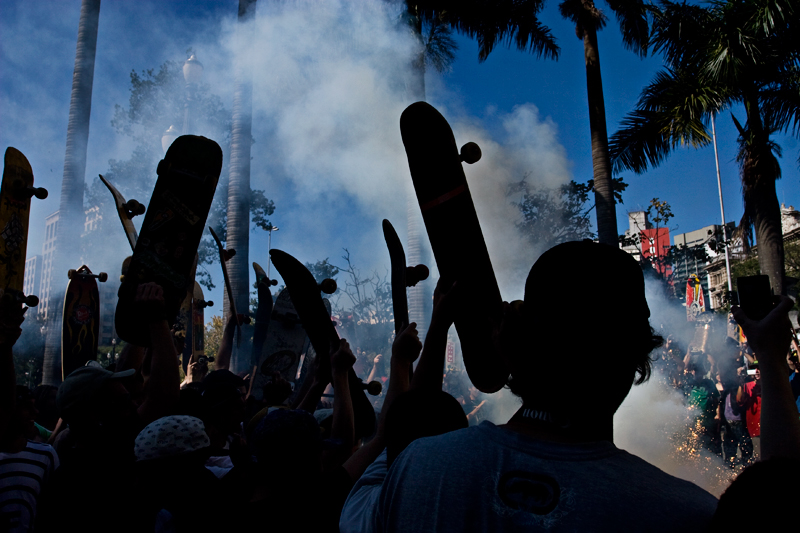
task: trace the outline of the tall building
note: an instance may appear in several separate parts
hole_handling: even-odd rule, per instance
[[[59,212],[57,211],[45,218],[45,236],[42,248],[42,272],[40,292],[39,296],[40,300],[38,311],[40,317],[46,319],[50,310],[51,300],[51,291],[53,275],[54,270],[53,266],[56,237],[59,218]]]
[[[43,259],[41,255],[36,255],[27,259],[26,258],[24,273],[23,293],[26,295],[34,295],[39,296],[41,286],[42,270],[42,263]]]

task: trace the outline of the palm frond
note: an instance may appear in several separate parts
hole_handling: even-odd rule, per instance
[[[641,57],[646,57],[649,43],[649,20],[651,11],[646,3],[642,0],[607,0],[609,7],[614,12],[622,33],[623,41],[625,48],[634,52]]]
[[[662,70],[657,74],[653,82],[644,89],[637,104],[637,109],[626,116],[621,123],[621,128],[609,139],[609,150],[613,168],[617,172],[628,169],[641,174],[649,165],[658,166],[674,147],[687,145],[698,148],[706,145],[712,140],[706,126],[709,115],[727,104],[726,95],[714,87],[702,85],[696,77],[681,71]]]
[[[661,53],[671,68],[686,67],[690,64],[696,64],[699,60],[700,51],[703,47],[703,41],[709,33],[708,29],[713,22],[713,18],[709,11],[699,6],[673,3],[667,0],[660,0],[660,8],[653,9],[653,19],[650,42],[653,53]]]
[[[593,0],[563,0],[559,5],[559,11],[562,17],[575,23],[576,27],[576,35],[579,39],[583,39],[585,30],[592,26],[596,32],[606,26],[607,18],[603,12],[595,6]]]
[[[458,50],[458,46],[452,36],[452,30],[446,25],[439,20],[435,20],[429,23],[429,25],[425,42],[425,62],[433,67],[439,72],[445,72],[451,70],[451,65],[455,58],[455,51]]]
[[[557,59],[560,50],[549,28],[538,21],[538,15],[544,4],[543,0],[421,0],[407,3],[413,7],[418,16],[426,22],[438,18],[460,33],[477,40],[479,47],[479,60],[484,61],[498,44],[502,43],[509,47],[513,45],[520,50],[527,51],[539,57]]]

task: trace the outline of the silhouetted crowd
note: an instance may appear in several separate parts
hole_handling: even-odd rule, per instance
[[[672,339],[662,339],[650,326],[642,272],[635,260],[619,249],[587,241],[560,244],[539,257],[526,280],[524,300],[504,305],[502,319],[491,325],[496,356],[511,370],[507,386],[523,403],[503,426],[485,419],[488,398],[456,372],[445,373],[447,336],[458,310],[467,305],[469,288],[440,278],[423,347],[414,322],[397,334],[387,355],[354,353],[345,338],[317,357],[297,392],[276,373],[256,402],[249,380],[228,370],[236,317],[226,324],[214,371],[201,361],[190,364],[182,383],[176,345],[164,313],[162,288],[155,284],[140,284],[135,302],[143,316],[149,316],[150,349],[127,344],[112,370],[93,362],[70,373],[59,387],[41,386],[32,391],[14,382],[13,352],[25,311],[4,304],[0,318],[0,408],[0,530],[5,531],[146,531],[169,532],[236,531],[730,531],[734,528],[791,528],[800,457],[799,381],[796,354],[791,358],[790,298],[780,297],[768,317],[754,322],[736,307],[732,313],[747,337],[748,354],[677,349]],[[748,464],[719,500],[696,485],[670,475],[613,444],[613,416],[631,389],[649,379],[654,366],[696,406],[696,427],[702,446],[734,466]],[[349,384],[355,364],[359,375],[385,384],[371,424],[356,419]],[[575,287],[552,279],[578,279],[587,263],[593,265],[595,279],[632,279],[623,299],[614,283]],[[590,349],[578,348],[577,337],[592,340]],[[491,320],[475,309],[474,320]]]

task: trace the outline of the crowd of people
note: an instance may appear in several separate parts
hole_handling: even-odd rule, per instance
[[[214,370],[193,362],[181,383],[176,344],[164,313],[162,288],[152,282],[138,286],[136,312],[149,317],[150,348],[127,345],[112,371],[92,362],[71,373],[58,388],[42,386],[33,391],[14,383],[13,353],[25,310],[3,305],[0,317],[0,528],[4,531],[345,531],[728,531],[733,527],[761,527],[791,516],[792,491],[784,490],[800,474],[800,421],[797,409],[797,361],[786,356],[790,351],[789,297],[778,297],[769,316],[757,322],[733,308],[759,366],[752,381],[737,369],[739,359],[692,352],[673,357],[674,348],[651,329],[641,269],[634,259],[620,249],[586,241],[560,244],[539,257],[526,280],[524,300],[504,305],[502,319],[492,324],[495,355],[511,371],[507,385],[522,405],[503,425],[484,419],[487,397],[445,370],[447,336],[466,291],[457,283],[440,278],[424,345],[413,322],[395,337],[389,354],[362,354],[343,338],[317,357],[298,394],[276,374],[257,403],[249,393],[248,381],[228,370],[235,318],[226,327]],[[647,381],[655,364],[679,369],[672,380],[698,408],[698,423],[709,447],[732,464],[748,464],[719,500],[694,484],[672,476],[614,445],[613,416],[633,386]],[[366,434],[356,423],[348,379],[358,361],[358,371],[385,384],[375,430]],[[577,277],[586,262],[592,263],[597,279],[633,279],[623,300],[613,282],[574,289],[548,280]],[[574,349],[575,320],[593,343],[591,351]],[[589,318],[575,315],[580,300],[594,302]],[[325,406],[326,389],[333,399]]]

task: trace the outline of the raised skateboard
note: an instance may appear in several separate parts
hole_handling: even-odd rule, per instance
[[[165,317],[172,327],[187,291],[193,264],[220,174],[222,163],[222,151],[217,143],[204,137],[185,135],[175,140],[158,166],[158,179],[148,207],[130,264],[120,287],[115,319],[116,329],[122,339],[135,345],[148,347],[151,343],[148,324],[153,317],[145,316],[134,302],[138,284],[155,281],[164,289]]]
[[[395,333],[399,334],[402,329],[409,324],[408,305],[406,288],[415,286],[419,282],[427,279],[429,275],[429,270],[425,265],[407,266],[405,253],[401,242],[393,226],[388,220],[384,219],[382,223],[383,230],[390,257],[393,312],[395,327]]]
[[[100,181],[109,189],[114,199],[117,211],[132,250],[136,249],[135,248],[138,235],[132,220],[135,216],[144,214],[145,210],[145,206],[139,202],[133,199],[127,201],[119,191],[105,178],[99,174]]]
[[[461,342],[464,361],[470,380],[481,391],[487,393],[496,392],[506,384],[509,370],[496,352],[492,339],[491,321],[499,321],[502,313],[502,300],[486,245],[461,163],[473,163],[480,159],[480,148],[474,143],[466,143],[459,152],[450,125],[436,109],[424,102],[417,102],[406,108],[400,119],[400,129],[416,194],[437,265],[442,277],[468,285],[474,285],[476,273],[480,273],[481,289],[475,293],[470,305],[459,307],[455,319],[455,326]],[[490,320],[476,320],[476,316],[486,317]]]
[[[68,271],[69,282],[66,291],[63,311],[61,353],[62,380],[75,370],[85,365],[87,361],[96,360],[99,337],[99,326],[100,318],[99,295],[97,280],[104,283],[107,279],[107,273],[93,274],[87,266],[83,265],[77,270],[72,269]]]
[[[25,305],[31,308],[39,304],[38,296],[23,294],[25,266],[31,197],[35,196],[40,199],[46,198],[48,193],[45,189],[33,187],[34,178],[31,167],[26,157],[15,148],[9,147],[5,152],[2,182],[0,186],[0,289],[4,305]]]
[[[339,343],[339,338],[329,312],[324,305],[321,293],[323,289],[329,294],[335,291],[335,282],[331,279],[318,284],[309,270],[301,262],[281,250],[271,249],[270,254],[273,263],[291,292],[292,301],[316,354],[322,358],[321,362],[330,365],[328,356],[332,343]],[[364,392],[367,387],[356,375],[351,367],[348,378],[349,392],[351,397],[354,411],[356,439],[371,435],[375,428],[375,413]]]
[[[256,278],[256,285],[258,302],[256,310],[253,341],[251,357],[251,365],[252,369],[251,376],[255,374],[261,355],[269,326],[273,305],[273,298],[270,289],[271,286],[277,285],[277,281],[269,279],[266,273],[258,263],[254,262],[252,264]]]
[[[302,354],[306,352],[308,341],[307,336],[292,302],[288,289],[284,289],[278,293],[271,308],[269,323],[262,342],[262,347],[254,366],[251,394],[256,400],[261,400],[263,395],[263,387],[272,379],[272,372],[278,371],[282,378],[290,382],[296,382],[297,369]],[[259,330],[260,321],[257,315],[254,337],[254,352],[257,341],[255,335]],[[259,289],[259,313],[264,305],[262,301],[261,289]],[[294,390],[298,391],[299,387],[295,384]]]

